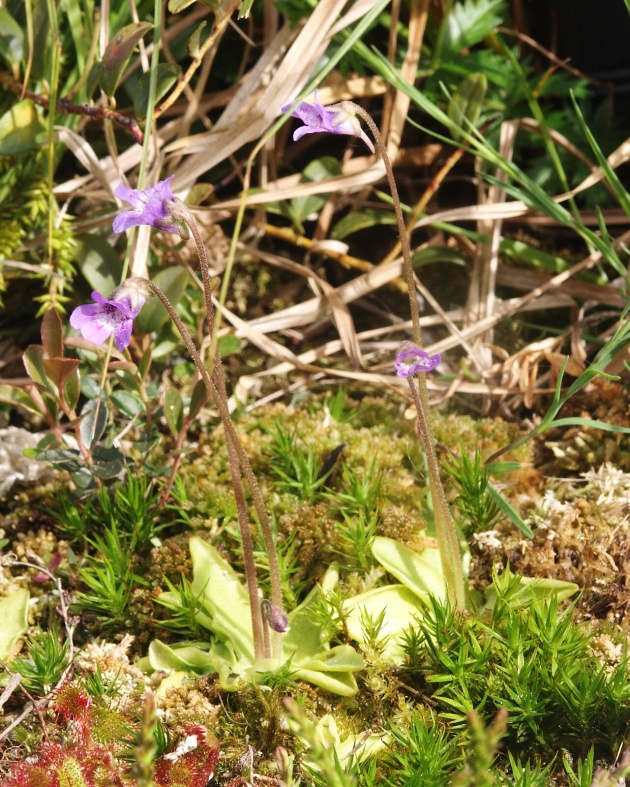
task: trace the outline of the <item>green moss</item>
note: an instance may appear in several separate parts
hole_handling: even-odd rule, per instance
[[[630,472],[630,435],[608,432],[585,426],[571,426],[549,431],[538,443],[537,465],[548,476],[575,476],[607,461],[626,472]],[[561,413],[561,417],[579,417],[602,421],[627,428],[630,427],[630,393],[627,383],[596,377],[589,384],[588,388],[577,394],[566,404]]]
[[[533,542],[525,539],[503,520],[485,540],[473,538],[471,575],[478,590],[485,590],[494,567],[509,564],[519,573],[577,581],[584,590],[577,607],[586,620],[578,626],[570,613],[562,616],[563,668],[569,674],[573,662],[582,664],[589,683],[582,687],[584,703],[567,704],[563,729],[525,714],[536,690],[554,691],[543,679],[551,664],[528,654],[529,675],[508,672],[518,664],[509,642],[541,648],[536,626],[552,625],[554,617],[515,615],[510,623],[472,614],[439,627],[439,647],[431,654],[425,645],[416,651],[405,671],[384,664],[377,643],[364,645],[365,669],[358,673],[359,695],[342,701],[304,683],[285,680],[281,685],[253,686],[225,695],[212,675],[160,689],[160,675],[152,678],[167,731],[176,737],[195,719],[216,730],[222,744],[222,770],[237,775],[246,741],[254,748],[256,773],[274,775],[273,752],[280,745],[308,762],[309,752],[286,728],[285,694],[296,697],[312,724],[332,713],[341,738],[379,728],[389,734],[382,757],[350,766],[360,784],[396,787],[416,772],[430,774],[431,783],[448,783],[465,759],[470,740],[465,721],[466,710],[476,708],[487,730],[498,706],[489,701],[489,692],[512,704],[504,753],[499,753],[495,771],[510,775],[531,757],[541,757],[540,770],[556,780],[565,767],[551,758],[553,746],[562,746],[585,758],[589,736],[598,743],[598,752],[606,757],[625,733],[628,698],[620,683],[617,716],[607,710],[605,725],[585,716],[588,702],[609,702],[614,692],[597,686],[598,664],[605,664],[609,675],[621,675],[630,598],[619,570],[630,544],[621,504],[629,481],[615,469],[593,473],[580,482],[554,481],[533,466],[534,444],[529,441],[501,458],[521,462],[521,470],[499,478],[512,504],[538,524]],[[278,534],[287,606],[295,606],[335,560],[340,568],[339,596],[354,595],[392,581],[367,553],[360,567],[352,548],[352,526],[374,520],[377,532],[418,549],[433,542],[427,532],[432,519],[418,440],[400,402],[386,396],[346,400],[342,407],[325,395],[312,396],[298,406],[270,405],[240,416],[236,425],[253,465]],[[170,529],[160,532],[160,544],[137,558],[136,566],[147,586],[137,586],[132,593],[127,629],[136,633],[135,653],[142,654],[167,611],[153,602],[166,577],[177,585],[181,574],[190,577],[189,538],[199,528],[237,570],[242,570],[240,543],[223,431],[219,427],[204,437],[202,445],[185,454],[170,510],[160,510],[159,523],[170,522]],[[517,439],[522,431],[501,419],[478,419],[434,411],[433,420],[437,444],[456,452],[480,453],[483,460]],[[272,436],[279,422],[291,437],[291,452],[311,454],[318,472],[339,446],[344,445],[334,472],[306,498],[274,471],[284,460]],[[59,542],[44,535],[19,538],[23,548],[49,555]],[[136,706],[143,684],[136,682],[127,703]],[[159,631],[159,637],[171,642],[182,638],[177,633]],[[318,784],[316,776],[302,774],[306,784]],[[338,641],[344,641],[343,625],[338,626]],[[549,508],[540,508],[544,493]],[[259,539],[253,516],[252,534]],[[582,725],[579,735],[569,728]]]

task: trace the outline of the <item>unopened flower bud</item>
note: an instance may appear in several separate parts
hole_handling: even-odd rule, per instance
[[[270,601],[264,598],[261,602],[261,608],[263,615],[271,629],[278,633],[286,633],[289,629],[288,617],[284,611],[270,602]]]

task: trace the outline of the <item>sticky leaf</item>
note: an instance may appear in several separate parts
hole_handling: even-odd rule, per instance
[[[441,560],[438,548],[428,547],[417,553],[393,539],[379,536],[375,538],[372,547],[372,551],[375,558],[384,568],[423,601],[427,602],[427,594],[431,594],[437,598],[442,599],[446,598],[446,587],[441,565]]]
[[[0,619],[3,623],[0,627],[0,659],[6,662],[16,655],[19,648],[19,643],[28,626],[27,609],[29,598],[29,591],[22,588],[0,600]]]

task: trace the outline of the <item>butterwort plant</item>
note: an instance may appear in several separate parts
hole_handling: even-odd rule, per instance
[[[92,293],[93,303],[76,307],[69,321],[87,339],[98,344],[112,336],[117,348],[122,351],[129,346],[134,321],[151,292],[161,301],[179,332],[205,386],[207,394],[217,408],[225,431],[233,490],[235,495],[242,541],[249,601],[255,658],[280,657],[282,650],[281,639],[283,627],[276,622],[282,620],[283,606],[279,566],[271,523],[252,468],[230,416],[226,386],[220,357],[215,343],[210,345],[215,348],[207,366],[186,327],[168,299],[156,284],[150,280],[134,277],[126,280],[107,297],[97,292]],[[185,240],[192,236],[197,249],[202,276],[208,333],[212,335],[214,320],[211,284],[207,254],[194,216],[186,204],[172,193],[170,177],[144,190],[133,189],[122,184],[115,189],[115,195],[132,206],[130,210],[123,210],[115,217],[113,231],[122,232],[139,225],[148,225],[160,231],[175,233]],[[244,484],[249,488],[264,539],[270,575],[271,600],[261,605]],[[270,619],[269,609],[275,611]]]
[[[376,150],[361,127],[360,119],[364,120],[375,139],[376,147],[383,160],[393,200],[400,240],[413,329],[413,341],[404,341],[396,354],[394,365],[396,373],[407,380],[417,413],[417,428],[427,460],[434,512],[436,535],[439,546],[442,566],[450,601],[456,609],[464,609],[466,605],[466,594],[459,538],[447,502],[440,476],[429,414],[429,402],[426,374],[437,368],[441,360],[439,355],[430,356],[422,347],[422,334],[416,292],[415,276],[412,264],[410,246],[392,166],[380,131],[371,116],[360,106],[348,100],[324,108],[315,92],[313,105],[303,102],[293,109],[291,115],[305,124],[294,132],[293,139],[297,140],[306,134],[321,133],[348,134],[363,140],[371,150]],[[287,112],[293,105],[286,105],[282,111]]]

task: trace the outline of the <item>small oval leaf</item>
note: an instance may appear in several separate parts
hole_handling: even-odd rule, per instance
[[[109,447],[97,446],[94,450],[92,456],[93,461],[92,468],[93,474],[102,479],[109,479],[117,477],[125,468],[126,464],[124,455],[116,447]]]
[[[224,358],[241,350],[242,346],[240,338],[233,334],[226,334],[218,338],[218,349],[221,358]]]
[[[102,400],[96,399],[88,401],[82,409],[81,413],[82,417],[79,428],[85,446],[89,449],[100,439],[103,434],[107,424],[108,412],[107,407]]]
[[[392,225],[396,223],[396,219],[393,214],[380,210],[368,209],[353,211],[346,216],[341,218],[335,225],[331,232],[330,237],[335,240],[341,240],[349,235],[364,229],[371,228],[375,226]]]
[[[44,365],[45,352],[43,346],[39,345],[30,345],[24,353],[23,360],[28,376],[41,388],[47,391],[53,395],[57,395],[55,389],[48,377]]]
[[[77,370],[81,363],[79,359],[63,358],[57,358],[43,359],[43,365],[48,379],[56,385],[58,391],[62,390],[67,382],[75,375],[76,378]]]
[[[175,64],[164,63],[158,65],[155,102],[159,102],[175,84],[181,76],[181,69],[179,65]],[[133,103],[135,115],[139,119],[143,119],[146,117],[149,95],[150,72],[145,72],[138,80],[134,94],[134,99]]]
[[[189,407],[189,417],[192,421],[196,417],[209,398],[205,382],[203,380],[199,380],[193,389]]]
[[[49,309],[44,315],[42,322],[41,333],[43,347],[48,358],[63,358],[64,353],[63,344],[63,328],[61,319],[56,309]]]
[[[201,39],[201,33],[208,23],[204,20],[195,30],[192,34],[189,40],[187,49],[190,57],[195,58],[200,55]]]
[[[81,389],[79,372],[77,368],[72,375],[68,377],[63,387],[63,395],[67,405],[70,410],[74,411],[78,403]]]
[[[122,271],[122,262],[119,254],[110,246],[102,235],[87,233],[81,233],[76,236],[78,246],[76,252],[77,266],[91,287],[107,297],[121,281]]]
[[[186,268],[178,266],[173,266],[160,270],[153,278],[154,282],[158,285],[173,306],[176,306],[183,294],[190,279],[190,274]],[[136,321],[141,331],[148,333],[155,331],[162,327],[169,319],[168,313],[159,300],[154,297],[146,303]],[[156,352],[154,347],[154,356]]]
[[[45,450],[38,454],[37,459],[45,461],[54,466],[72,472],[79,470],[84,466],[79,451],[72,449],[52,449]]]
[[[146,412],[146,407],[139,395],[126,391],[117,391],[111,394],[111,399],[121,412],[127,417],[132,418]]]
[[[173,388],[166,389],[164,400],[164,414],[169,427],[175,437],[180,433],[183,426],[183,404],[180,392]]]
[[[122,28],[109,42],[102,57],[99,82],[102,88],[109,97],[113,95],[124,70],[137,44],[146,33],[154,27],[150,23],[139,22],[130,24]]]

